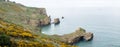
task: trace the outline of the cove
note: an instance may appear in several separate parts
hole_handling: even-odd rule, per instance
[[[87,41],[89,42],[82,41],[74,45],[76,45],[82,47],[120,47],[120,28],[119,30],[120,26],[120,8],[118,7],[82,7],[78,8],[47,8],[47,12],[49,16],[50,14],[52,19],[56,18],[60,18],[61,23],[58,25],[50,24],[52,25],[47,26],[42,28],[42,33],[50,35],[56,34],[60,35],[67,34],[74,32],[76,28],[81,27],[85,29],[86,31],[94,33],[94,37],[92,41]],[[60,17],[64,16],[64,19],[63,19]]]

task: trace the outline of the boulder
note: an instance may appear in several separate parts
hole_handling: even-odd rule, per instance
[[[59,24],[60,22],[59,18],[55,18],[54,20],[54,24]]]
[[[87,33],[85,33],[83,39],[86,39],[84,40],[89,41],[93,39],[93,33],[89,32]]]

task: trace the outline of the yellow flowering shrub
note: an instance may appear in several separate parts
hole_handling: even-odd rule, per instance
[[[47,38],[43,38],[39,35],[34,35],[36,34],[30,33],[32,32],[21,27],[11,23],[11,24],[1,20],[0,18],[0,35],[1,33],[5,33],[5,34],[10,36],[11,38],[11,45],[12,43],[11,47],[59,47],[57,46],[62,47],[74,47],[76,46],[67,45],[64,43],[57,41]]]

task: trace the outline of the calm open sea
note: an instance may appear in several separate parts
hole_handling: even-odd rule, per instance
[[[82,27],[83,28],[88,32],[92,32],[94,33],[94,37],[92,41],[87,41],[89,42],[82,41],[74,45],[76,45],[82,47],[120,47],[120,8],[114,7],[83,7],[79,8],[47,8],[47,12],[49,16],[50,14],[52,19],[55,18],[60,18],[61,22],[59,25],[56,25],[52,24],[49,26],[43,27],[42,29],[42,33],[49,34],[49,35],[56,34],[61,35],[71,33],[75,31],[78,27]],[[65,19],[61,19],[62,15],[64,18]]]

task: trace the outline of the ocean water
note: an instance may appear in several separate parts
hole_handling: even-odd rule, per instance
[[[81,47],[120,47],[120,8],[118,7],[81,7],[79,8],[47,8],[47,12],[49,16],[50,15],[53,21],[54,18],[60,18],[60,22],[61,21],[59,25],[56,25],[52,24],[48,26],[42,28],[42,33],[50,35],[56,34],[60,35],[67,34],[74,32],[78,27],[82,27],[83,28],[88,32],[92,32],[94,33],[94,37],[92,41],[87,41],[89,42],[83,41],[79,41],[81,42],[74,44]],[[65,19],[61,19],[62,15],[64,18]]]

